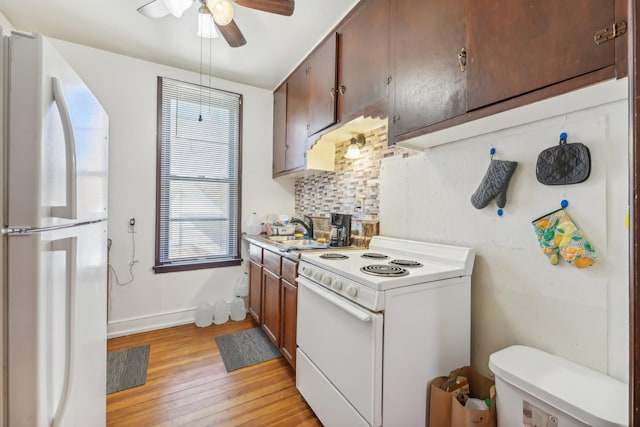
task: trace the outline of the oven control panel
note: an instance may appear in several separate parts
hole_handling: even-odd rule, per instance
[[[384,308],[384,293],[373,289],[349,279],[306,262],[299,262],[298,274],[307,278],[327,289],[336,293],[373,311],[382,311]]]

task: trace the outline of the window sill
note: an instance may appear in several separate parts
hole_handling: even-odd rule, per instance
[[[241,257],[236,259],[229,259],[218,261],[196,262],[177,262],[154,266],[153,269],[155,274],[164,273],[205,269],[235,266],[240,265],[242,261]]]

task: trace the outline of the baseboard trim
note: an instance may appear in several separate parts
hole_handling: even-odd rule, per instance
[[[190,309],[129,318],[120,320],[108,321],[107,330],[107,339],[123,336],[144,332],[187,324],[191,323],[195,323],[195,316],[196,308]]]

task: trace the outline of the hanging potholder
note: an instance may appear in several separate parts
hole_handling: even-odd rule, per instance
[[[583,182],[589,177],[590,171],[590,153],[588,148],[584,145],[580,143],[573,143],[569,144],[566,142],[567,134],[563,132],[560,136],[560,141],[559,145],[546,149],[539,154],[536,166],[536,177],[539,182],[546,185],[558,185],[573,184]]]

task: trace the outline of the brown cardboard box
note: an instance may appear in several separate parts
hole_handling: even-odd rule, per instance
[[[465,366],[451,372],[450,376],[435,377],[430,383],[429,427],[497,427],[497,418],[495,400],[495,388],[494,381],[484,376],[470,366]],[[470,389],[470,396],[482,399],[490,398],[492,403],[490,409],[484,410],[469,409],[460,404],[449,392],[443,390],[439,387],[451,376],[464,376],[468,378]]]

